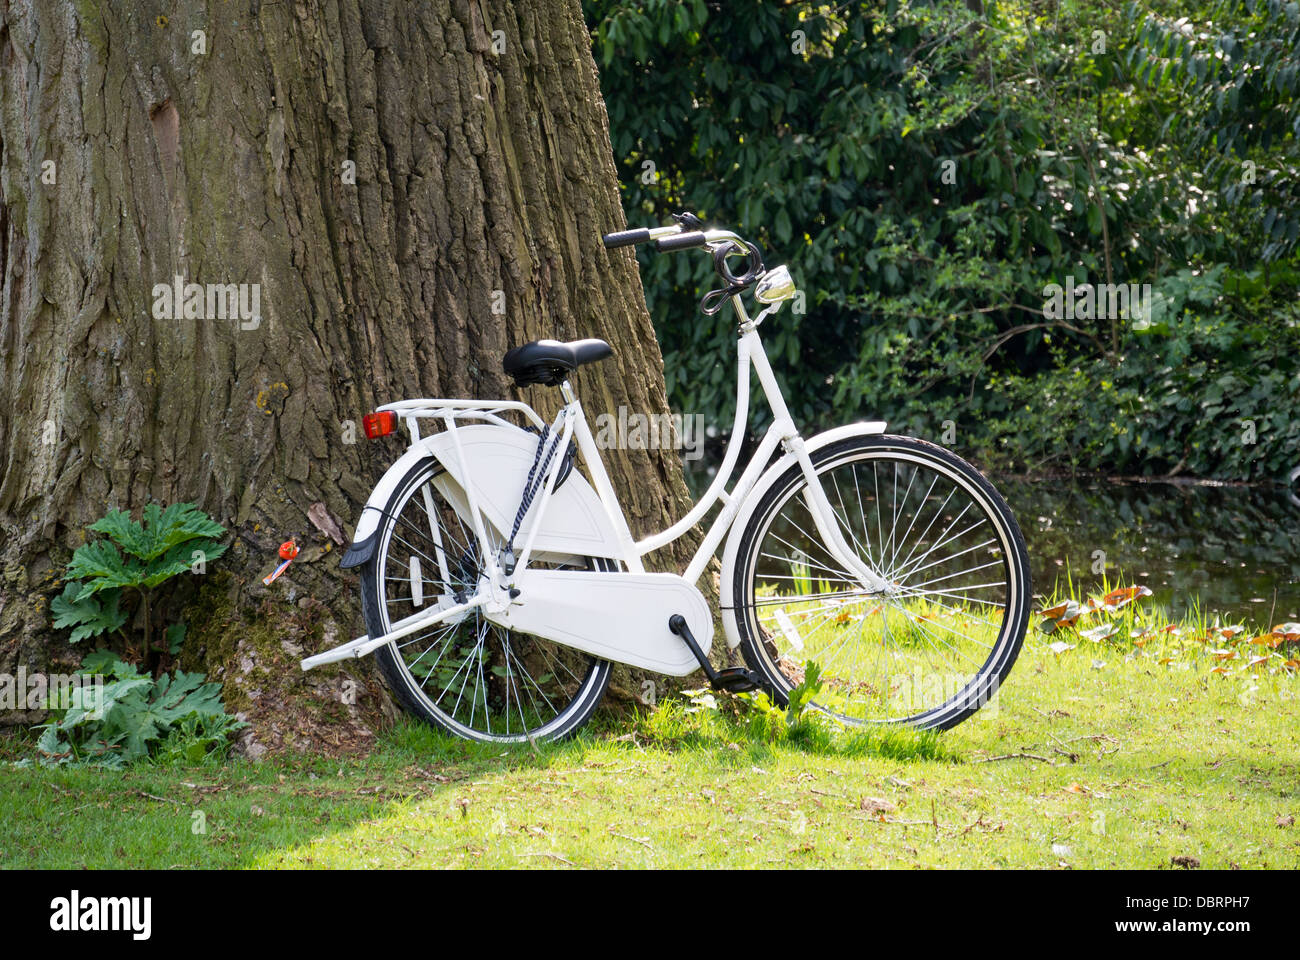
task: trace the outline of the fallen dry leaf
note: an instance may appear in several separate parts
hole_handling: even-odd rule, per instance
[[[1108,593],[1101,598],[1100,607],[1108,612],[1114,612],[1133,601],[1152,595],[1152,590],[1145,586],[1136,586],[1127,588],[1118,588]],[[1090,605],[1094,602],[1090,600]]]
[[[870,797],[861,797],[859,803],[859,809],[871,815],[893,812],[897,810],[897,806],[887,799]]]

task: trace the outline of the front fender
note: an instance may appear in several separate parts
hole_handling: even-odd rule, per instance
[[[787,453],[775,462],[764,472],[746,498],[744,504],[731,525],[725,545],[722,561],[719,595],[723,626],[729,648],[735,648],[741,642],[735,616],[733,583],[735,565],[743,532],[767,491],[785,471],[799,462],[793,453]],[[884,434],[887,424],[883,421],[868,421],[834,428],[816,435],[805,442],[806,451],[811,454],[821,448],[848,438],[858,436]]]

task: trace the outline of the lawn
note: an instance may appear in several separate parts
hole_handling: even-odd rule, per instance
[[[413,722],[386,732],[370,756],[345,761],[297,757],[190,767],[137,765],[127,770],[8,768],[0,790],[0,865],[7,867],[766,867],[791,867],[1300,868],[1300,731],[1296,723],[1300,682],[1290,670],[1224,669],[1220,655],[1205,651],[1172,657],[1172,634],[1161,638],[1159,650],[1073,637],[1073,646],[1035,631],[998,699],[962,726],[941,735],[833,736],[829,742],[769,742],[733,716],[734,708],[686,710],[688,701],[669,701],[638,715],[609,710],[577,740],[538,749],[494,749],[448,740]],[[11,741],[4,749],[15,757],[25,746]]]

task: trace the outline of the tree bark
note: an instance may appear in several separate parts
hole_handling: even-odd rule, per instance
[[[263,745],[348,746],[365,742],[389,706],[368,664],[301,675],[297,656],[362,632],[356,577],[339,570],[329,517],[349,529],[370,489],[400,449],[398,441],[366,442],[358,418],[376,405],[411,396],[511,396],[499,362],[510,345],[543,337],[602,337],[615,346],[615,358],[581,371],[573,381],[590,416],[605,410],[667,411],[661,357],[630,252],[603,250],[599,234],[623,224],[606,116],[578,0],[454,0],[450,3],[335,2],[35,0],[0,4],[0,259],[4,266],[0,333],[0,671],[47,664],[51,637],[47,602],[86,526],[110,508],[193,500],[232,530],[233,547],[205,576],[183,586],[166,617],[191,621],[184,662],[226,682],[228,703],[248,714]],[[676,453],[610,450],[607,464],[635,533],[661,528],[688,503]],[[257,285],[260,319],[156,318],[157,285],[180,283]],[[294,535],[305,550],[280,581],[263,588],[279,542]],[[526,398],[550,416],[558,398],[533,387]],[[690,543],[660,556],[665,567],[682,562]]]

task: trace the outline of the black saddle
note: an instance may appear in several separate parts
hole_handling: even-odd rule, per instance
[[[512,376],[518,386],[536,384],[558,386],[580,365],[595,362],[611,356],[613,351],[609,344],[599,339],[585,339],[565,343],[553,340],[541,340],[513,348],[506,353],[503,359],[503,371]]]

